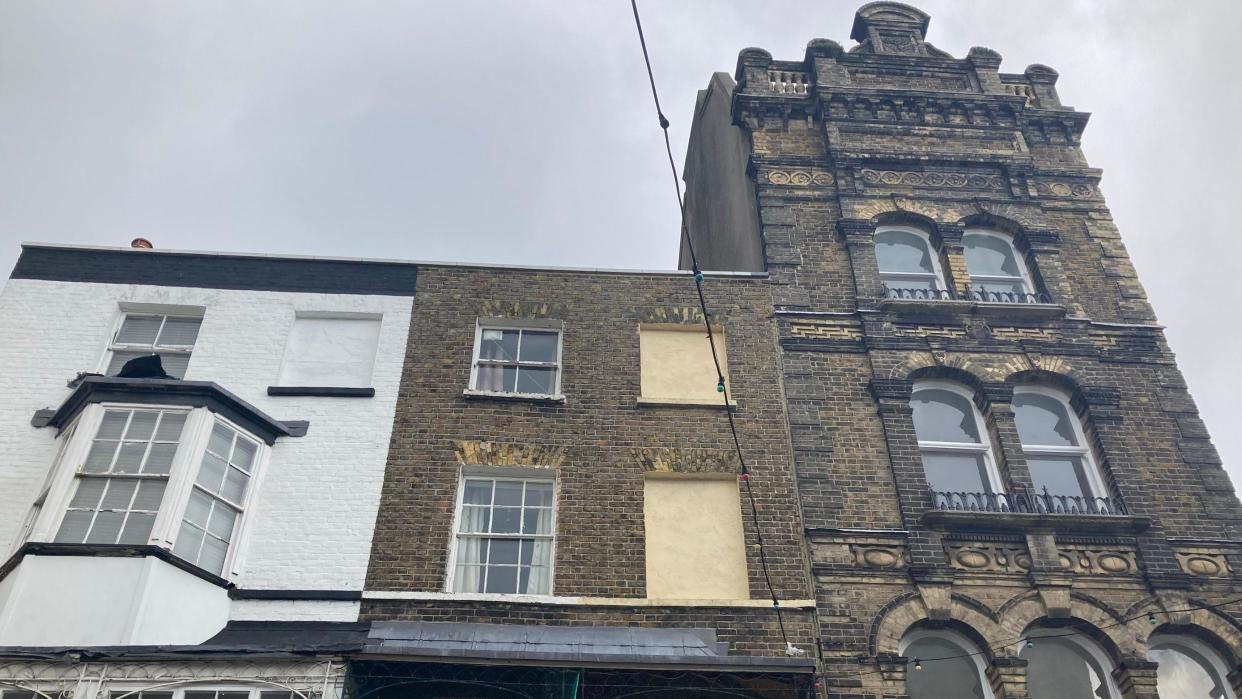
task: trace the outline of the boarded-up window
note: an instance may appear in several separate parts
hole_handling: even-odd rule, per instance
[[[749,591],[738,485],[735,479],[718,479],[648,478],[645,482],[646,582],[648,599],[748,599]]]
[[[381,325],[380,318],[334,317],[306,316],[299,315],[295,320],[289,337],[281,369],[280,386],[370,388]]]
[[[717,389],[718,378],[705,328],[689,326],[642,325],[640,331],[641,397],[645,400],[718,404],[724,401]],[[729,386],[723,333],[716,329],[713,333],[717,355]]]

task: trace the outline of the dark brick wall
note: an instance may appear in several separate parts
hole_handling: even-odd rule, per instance
[[[904,694],[904,664],[884,665],[906,627],[933,617],[977,632],[1001,657],[1009,654],[1002,644],[1039,617],[1069,614],[1102,626],[1157,601],[1169,610],[1182,595],[1219,602],[1242,593],[1234,572],[1194,572],[1184,562],[1197,554],[1242,571],[1242,510],[1158,326],[1098,187],[1101,173],[1089,167],[1078,145],[1088,116],[1059,103],[1055,71],[1035,64],[1021,74],[1000,74],[1000,55],[978,47],[959,60],[926,43],[927,16],[897,3],[871,3],[858,12],[852,37],[862,42],[848,52],[831,40],[812,40],[802,61],[779,61],[758,48],[739,54],[730,120],[747,130],[752,146],[749,174],[756,186],[759,225],[777,313],[793,451],[817,588],[819,629],[829,696],[895,696]],[[1065,388],[1082,416],[1106,476],[1133,516],[1134,530],[1051,521],[1034,528],[1001,514],[948,524],[927,521],[927,488],[907,406],[911,379],[953,377],[976,389],[1009,489],[1030,482],[1006,396],[1014,383],[1033,381]],[[1010,232],[1049,304],[1042,308],[950,301],[896,303],[883,299],[870,237],[877,224],[917,225],[930,232],[952,284],[969,281],[960,241],[965,226],[977,225]],[[1231,663],[1242,658],[1242,639],[1227,611],[1185,623],[1223,646]],[[1109,630],[1119,662],[1142,663],[1146,630],[1127,634]],[[1001,691],[1022,697],[1024,670],[1000,659]],[[691,229],[698,248],[711,251],[716,230]],[[1083,568],[1098,556],[1133,557],[1133,563]],[[786,90],[790,74],[805,76],[809,89]],[[1118,679],[1140,685],[1147,680],[1121,672]],[[1126,697],[1152,697],[1140,687]]]
[[[693,282],[688,274],[616,274],[421,267],[406,362],[367,582],[367,590],[443,592],[460,463],[454,445],[458,442],[497,442],[557,457],[559,489],[554,591],[561,596],[644,598],[643,463],[635,450],[662,449],[689,459],[714,460],[735,471],[725,413],[719,408],[639,406],[639,323],[680,322],[702,327]],[[779,352],[771,316],[772,303],[766,279],[707,276],[704,286],[713,319],[724,331],[737,426],[759,508],[759,519],[776,594],[783,599],[811,598],[781,389]],[[562,405],[462,397],[469,380],[476,319],[497,316],[549,318],[564,321]],[[362,614],[368,618],[443,618],[459,613],[474,618],[646,625],[725,625],[726,612],[710,609],[586,609],[536,605],[470,605],[468,613],[416,602],[365,602]],[[751,653],[773,648],[771,609],[737,611],[735,650]],[[748,509],[744,509],[751,598],[768,599]],[[808,612],[789,611],[793,618],[808,618]]]

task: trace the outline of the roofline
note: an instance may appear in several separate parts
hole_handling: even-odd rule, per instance
[[[138,249],[122,246],[104,246],[24,241],[20,245],[23,250],[32,248],[111,252],[129,252],[146,255],[156,254],[207,257],[341,262],[372,264],[403,265],[426,268],[434,267],[478,269],[499,269],[517,271],[535,271],[600,274],[688,277],[693,275],[692,270],[667,270],[521,265],[512,265],[485,263],[432,261],[422,260],[327,256],[169,249]],[[703,275],[713,277],[766,279],[768,272],[718,271],[703,270]]]

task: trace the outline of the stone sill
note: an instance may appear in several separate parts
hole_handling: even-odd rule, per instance
[[[566,396],[562,394],[532,394],[486,391],[470,389],[465,389],[462,394],[465,399],[470,400],[489,399],[496,400],[552,404],[565,404]]]
[[[640,407],[664,407],[687,408],[704,408],[736,410],[738,406],[737,402],[731,399],[727,403],[722,400],[687,398],[656,398],[639,396],[636,403]]]
[[[897,312],[905,315],[925,317],[949,317],[972,316],[1040,320],[1064,317],[1068,310],[1063,306],[1056,304],[992,303],[964,300],[922,300],[885,298],[880,300],[877,305],[880,310]]]
[[[269,386],[266,393],[270,396],[307,397],[369,398],[374,397],[376,389],[369,387],[310,386]]]
[[[1013,532],[1054,531],[1062,533],[1101,534],[1135,534],[1145,531],[1151,525],[1147,517],[1099,515],[1047,514],[1000,512],[972,512],[929,510],[922,515],[922,523],[929,528],[955,531],[966,530],[980,530]]]

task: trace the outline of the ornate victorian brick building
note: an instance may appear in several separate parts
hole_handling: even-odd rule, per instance
[[[817,595],[824,693],[841,697],[1157,697],[1157,675],[1165,696],[1236,696],[1242,683],[1238,567],[1242,511],[1139,283],[1079,143],[1089,116],[1059,102],[1054,69],[1034,64],[1020,74],[1000,73],[1001,55],[983,47],[957,59],[925,42],[928,15],[899,3],[875,2],[857,11],[849,50],[830,40],[812,39],[800,61],[778,61],[761,48],[741,51],[734,77],[717,73],[698,101],[686,170],[690,232],[705,269],[767,270],[772,281],[794,458]]]

